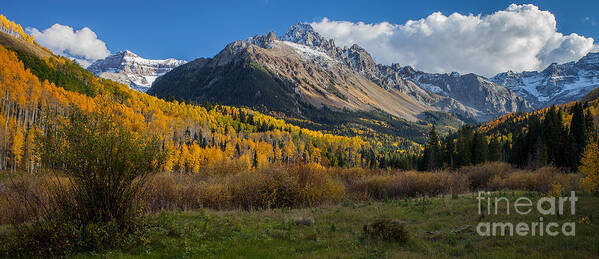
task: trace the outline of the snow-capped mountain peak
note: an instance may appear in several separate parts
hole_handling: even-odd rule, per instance
[[[128,50],[120,51],[101,60],[98,60],[91,64],[87,69],[94,74],[103,78],[110,79],[120,83],[127,84],[132,88],[140,91],[145,92],[150,88],[152,84],[158,77],[163,75],[170,71],[176,67],[186,63],[186,61],[171,58],[163,60],[158,60],[146,59]]]
[[[490,80],[506,87],[524,97],[535,107],[540,108],[550,105],[563,103],[577,100],[593,89],[599,87],[599,53],[589,53],[576,62],[570,62],[562,64],[553,63],[545,69],[541,71],[528,71],[517,73],[510,71],[501,73],[489,79]]]
[[[288,41],[308,46],[315,47],[319,47],[323,41],[327,41],[322,36],[313,30],[312,26],[308,24],[304,23],[297,23],[299,24],[292,25],[284,35],[279,38],[283,41]]]

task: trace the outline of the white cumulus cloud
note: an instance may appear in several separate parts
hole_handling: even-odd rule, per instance
[[[32,33],[35,37],[36,42],[52,51],[56,54],[74,59],[84,66],[91,64],[95,60],[104,58],[110,54],[110,52],[107,48],[105,43],[97,37],[96,33],[87,27],[77,30],[75,30],[69,26],[59,24],[56,24],[42,31],[35,28],[27,28],[28,32]]]
[[[328,38],[333,38],[338,45],[348,46],[352,44],[358,44],[368,50],[378,63],[409,65],[428,72],[439,72],[443,73],[456,71],[462,73],[472,72],[487,76],[508,70],[519,71],[544,69],[548,65],[554,62],[562,63],[579,59],[593,49],[598,50],[593,39],[575,34],[565,35],[557,31],[557,23],[554,15],[548,11],[541,10],[535,5],[520,5],[512,4],[506,9],[487,15],[480,15],[454,13],[448,16],[438,12],[432,13],[428,17],[418,20],[410,20],[403,24],[392,24],[387,22],[368,24],[362,22],[334,21],[325,18],[318,22],[310,23],[315,30]]]

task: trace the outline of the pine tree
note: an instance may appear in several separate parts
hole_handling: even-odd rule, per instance
[[[538,136],[536,141],[533,147],[532,152],[533,153],[528,156],[529,157],[528,166],[535,169],[546,165],[547,163],[547,151],[543,142],[540,136]]]
[[[585,118],[585,124],[586,134],[588,139],[593,139],[597,137],[597,131],[594,124],[594,120],[592,115],[589,108],[589,110],[586,111]]]
[[[449,137],[446,137],[445,141],[443,143],[442,153],[443,153],[442,159],[444,163],[446,163],[449,167],[454,168],[455,166],[455,160],[454,162],[455,156],[455,146],[453,138]]]
[[[253,168],[257,168],[259,163],[258,162],[258,155],[256,150],[254,150],[253,158],[252,162],[252,166]]]
[[[501,160],[501,154],[502,150],[501,149],[501,145],[497,139],[495,138],[491,138],[488,149],[488,161],[497,161]]]
[[[457,167],[459,167],[471,165],[472,161],[472,145],[474,133],[471,127],[465,124],[458,132],[458,136],[456,145],[456,149]]]
[[[473,140],[474,140],[472,144],[472,164],[479,164],[484,162],[487,161],[487,157],[489,149],[489,144],[487,143],[487,139],[484,135],[476,133]]]
[[[439,139],[433,124],[429,133],[429,137],[426,145],[423,157],[424,161],[424,166],[425,170],[432,171],[438,169],[440,166],[440,154]]]
[[[572,143],[569,143],[573,152],[570,156],[570,163],[573,168],[577,167],[579,163],[581,155],[584,151],[587,142],[585,117],[582,105],[583,104],[577,103],[572,107],[573,113],[572,118],[570,126],[570,139],[573,139]]]

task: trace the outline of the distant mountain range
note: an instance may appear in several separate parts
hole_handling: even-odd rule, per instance
[[[95,61],[87,69],[97,76],[115,81],[124,84],[128,85],[132,88],[145,93],[151,86],[155,79],[167,73],[176,67],[186,63],[186,61],[178,60],[171,58],[163,60],[152,60],[142,58],[128,50],[118,52],[103,59]]]
[[[333,40],[324,38],[309,25],[300,23],[293,26],[279,38],[273,33],[231,43],[213,58],[200,58],[175,69],[156,81],[149,93],[162,97],[169,96],[197,102],[210,101],[233,105],[266,106],[275,111],[295,116],[304,116],[308,110],[325,107],[336,110],[364,111],[377,110],[411,121],[419,121],[425,112],[432,111],[451,113],[465,120],[487,120],[506,113],[532,109],[527,101],[513,92],[483,77],[472,74],[430,74],[395,64],[391,66],[376,64],[369,53],[358,45],[342,48],[336,46]]]
[[[522,96],[536,108],[540,108],[555,104],[560,104],[578,100],[595,88],[599,87],[599,53],[589,53],[576,62],[571,62],[563,64],[552,64],[542,71],[515,73],[511,71],[501,73],[491,78],[490,80],[506,87]]]
[[[422,120],[427,112],[439,112],[458,117],[464,121],[486,121],[506,113],[531,110],[578,99],[599,85],[599,53],[590,53],[578,61],[559,65],[553,64],[543,71],[515,73],[510,71],[488,78],[474,74],[434,74],[416,70],[409,66],[376,64],[370,54],[357,44],[343,48],[336,46],[333,40],[324,38],[308,24],[299,23],[290,27],[288,31],[278,37],[273,33],[255,36],[249,39],[232,42],[213,58],[200,58],[188,63],[174,59],[162,60],[146,60],[128,51],[121,52],[94,63],[88,69],[97,75],[124,83],[144,92],[154,83],[148,93],[158,96],[196,102],[206,101],[257,108],[261,107],[290,116],[309,119],[308,114],[325,107],[337,111],[380,111],[414,122]]]

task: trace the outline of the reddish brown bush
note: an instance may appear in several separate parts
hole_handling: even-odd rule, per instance
[[[490,162],[488,163],[471,166],[464,167],[458,170],[460,173],[467,176],[470,183],[470,189],[475,190],[486,189],[488,184],[494,177],[507,175],[518,170],[509,164],[501,162]]]
[[[441,194],[458,193],[466,192],[468,188],[467,178],[463,175],[444,171],[438,172],[420,172],[411,171],[407,172],[400,172],[390,173],[386,175],[376,175],[363,177],[348,188],[359,197],[366,197],[374,199],[394,198],[413,197],[427,195],[432,196]]]
[[[69,192],[69,183],[67,179],[62,177],[46,176],[16,176],[10,178],[0,185],[0,224],[14,223],[18,223],[47,218],[51,215],[56,212],[59,205],[57,199],[59,194]],[[57,185],[58,181],[60,181],[61,185]]]
[[[345,188],[341,181],[327,174],[325,170],[308,166],[299,166],[290,168],[272,168],[231,174],[203,176],[162,173],[153,177],[145,188],[147,208],[152,211],[163,209],[192,209],[202,207],[217,209],[230,209],[241,208],[245,209],[258,208],[299,207],[317,205],[336,202],[342,199],[345,194]]]
[[[578,190],[579,188],[577,181],[581,176],[577,174],[564,174],[559,169],[552,167],[545,167],[532,171],[526,171],[520,170],[504,175],[495,175],[488,184],[488,190],[500,190],[504,189],[517,190],[522,190],[542,192],[545,193],[551,190],[553,184],[558,184],[566,190]]]

